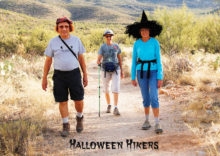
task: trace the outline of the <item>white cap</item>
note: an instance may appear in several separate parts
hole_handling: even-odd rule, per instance
[[[110,35],[114,35],[113,31],[109,29],[110,30],[106,30],[103,35],[104,36],[109,34]]]

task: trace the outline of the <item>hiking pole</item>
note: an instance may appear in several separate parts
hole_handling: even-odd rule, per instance
[[[99,118],[100,116],[100,75],[101,63],[97,66],[99,66]]]

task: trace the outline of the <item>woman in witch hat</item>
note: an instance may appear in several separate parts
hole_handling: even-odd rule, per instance
[[[153,111],[155,122],[155,131],[157,134],[163,132],[159,122],[159,109],[158,92],[158,88],[162,87],[163,79],[163,73],[161,60],[160,53],[160,49],[159,42],[154,37],[160,34],[162,30],[162,26],[155,21],[149,21],[144,11],[143,10],[142,18],[140,22],[136,22],[126,27],[126,31],[125,33],[137,39],[133,47],[132,63],[131,72],[131,77],[132,85],[137,86],[136,75],[137,70],[137,79],[141,90],[146,119],[142,127],[143,130],[148,130],[151,126],[149,122],[149,118],[150,104]]]

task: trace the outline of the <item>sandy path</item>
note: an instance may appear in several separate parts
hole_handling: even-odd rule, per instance
[[[59,132],[61,129],[61,121],[58,109],[58,105],[55,105],[54,109],[48,111],[50,120],[49,125],[50,129],[48,129],[43,138],[39,139],[38,149],[39,153],[44,153],[44,155],[64,155],[85,156],[96,155],[100,156],[109,155],[159,155],[163,156],[166,155],[195,155],[197,154],[193,151],[198,148],[199,141],[186,126],[181,117],[180,105],[165,95],[160,95],[160,114],[161,124],[165,132],[159,136],[154,133],[154,122],[152,112],[150,112],[150,121],[152,126],[150,130],[145,131],[141,129],[145,117],[143,111],[141,94],[138,87],[133,87],[130,83],[130,79],[124,79],[121,83],[121,92],[119,102],[119,109],[122,115],[118,117],[105,113],[106,105],[103,92],[101,92],[101,118],[98,117],[98,68],[93,61],[88,67],[89,75],[89,85],[85,91],[85,103],[84,114],[85,118],[84,125],[85,128],[82,134],[77,134],[75,130],[75,110],[71,101],[69,108],[70,112],[71,130],[71,135],[67,138],[60,137]],[[123,142],[123,149],[74,149],[70,148],[69,139],[75,139],[81,142],[93,142],[91,141],[100,142],[104,141],[115,142]],[[127,149],[126,139],[132,139],[137,142],[141,142],[158,141],[159,145],[159,150],[143,149]]]

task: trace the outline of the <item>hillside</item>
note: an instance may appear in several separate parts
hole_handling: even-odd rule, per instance
[[[18,13],[12,11],[1,9],[0,10],[0,22],[1,22],[0,26],[0,30],[4,30],[0,35],[4,35],[5,34],[10,35],[14,35],[16,34],[25,32],[26,33],[32,30],[38,26],[38,27],[44,25],[44,28],[47,29],[51,27],[53,23],[52,20],[37,19],[37,18],[29,16],[24,14]],[[7,27],[7,29],[4,28]]]
[[[112,21],[122,23],[126,21],[127,22],[131,22],[134,18],[131,16],[119,12],[111,9],[107,9],[103,7],[99,6],[80,4],[81,3],[75,4],[67,4],[59,2],[50,3],[46,1],[21,0],[2,0],[4,1],[0,1],[0,8],[3,9],[8,10],[19,13],[26,14],[26,15],[42,19],[55,19],[58,17],[65,16],[70,18],[75,21],[90,21],[111,22],[112,24]]]
[[[198,9],[198,8],[200,9],[215,8],[218,3],[216,0],[208,0],[210,1],[204,0],[164,0],[166,1],[162,0],[136,0],[143,3],[152,3],[164,6],[164,5],[170,7],[178,7],[183,5],[184,4],[188,7],[194,9]]]
[[[31,0],[2,0],[4,1],[0,1],[0,8],[7,10],[13,11],[19,13],[25,14],[30,16],[45,19],[54,19],[59,16],[65,16],[70,17],[70,13],[65,9],[63,8],[57,7],[54,5],[52,5],[35,1]]]
[[[104,7],[91,6],[79,5],[68,5],[66,6],[67,10],[71,13],[71,19],[75,21],[97,21],[111,23],[117,22],[121,23],[128,22],[132,22],[134,19],[134,17],[124,14],[114,10],[104,8]]]
[[[150,0],[98,0],[39,0],[0,0],[0,8],[7,10],[10,10],[16,12],[43,19],[55,19],[61,16],[71,17],[75,21],[97,21],[107,23],[105,22],[116,23],[122,23],[129,22],[129,23],[139,16],[141,11],[144,10],[151,12],[158,8],[165,7],[170,7],[174,8],[179,7],[186,5],[189,9],[193,9],[197,14],[202,14],[211,12],[219,7],[219,3],[215,0],[208,1],[202,0],[192,0],[194,1],[186,0],[165,0],[167,1],[157,0],[154,1]]]

